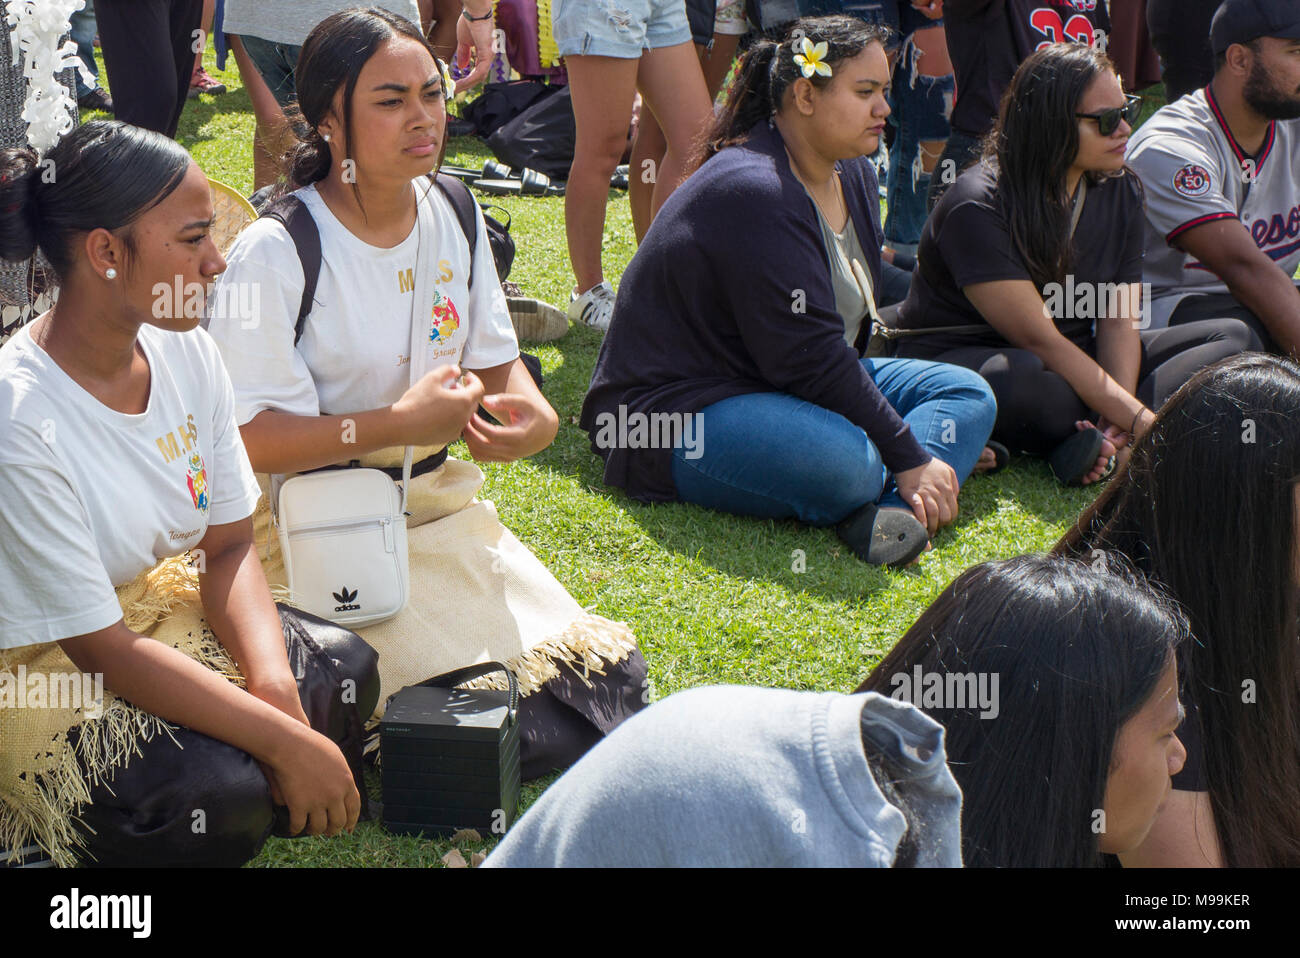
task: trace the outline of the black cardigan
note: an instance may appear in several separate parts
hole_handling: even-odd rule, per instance
[[[839,413],[864,430],[893,473],[920,466],[931,458],[873,383],[855,350],[844,341],[844,322],[836,311],[829,262],[814,203],[792,172],[780,133],[764,121],[753,127],[743,145],[727,148],[705,162],[665,203],[622,278],[612,324],[602,344],[579,424],[592,435],[592,449],[605,459],[604,481],[645,502],[678,499],[671,475],[671,449],[599,448],[597,417],[625,405],[628,413],[692,413],[728,397],[755,392],[785,392]],[[879,289],[881,237],[877,179],[869,162],[861,157],[838,163],[849,211],[875,288]],[[792,449],[792,455],[815,455],[816,449]]]

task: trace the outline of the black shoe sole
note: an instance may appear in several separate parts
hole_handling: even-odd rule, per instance
[[[895,509],[882,510],[873,505],[867,505],[836,526],[836,533],[850,548],[858,558],[871,564],[894,567],[907,565],[921,554],[929,540],[925,527],[911,514]]]

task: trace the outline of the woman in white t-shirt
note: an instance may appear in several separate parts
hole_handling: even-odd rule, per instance
[[[251,517],[260,494],[235,422],[232,390],[216,346],[198,326],[206,285],[225,265],[209,233],[213,210],[207,179],[181,146],[159,134],[117,122],[95,122],[78,127],[42,159],[26,148],[0,151],[0,258],[22,261],[40,249],[61,279],[58,303],[0,348],[0,626],[0,693],[0,753],[0,836],[43,849],[61,864],[83,857],[105,864],[239,864],[255,855],[272,827],[273,801],[289,808],[292,830],[331,834],[354,827],[362,804],[353,774],[339,746],[322,732],[328,715],[307,716],[298,688],[319,666],[295,636],[288,638],[255,554]],[[330,652],[343,660],[365,661],[364,643],[354,636]],[[197,568],[197,590],[177,556],[189,551]],[[37,688],[46,693],[40,702],[12,700]],[[185,631],[165,638],[159,618]]]
[[[310,311],[297,331],[307,273],[285,223],[269,217],[254,222],[237,239],[214,297],[208,328],[222,351],[235,388],[235,413],[255,471],[277,476],[355,461],[385,469],[402,463],[404,446],[416,446],[409,504],[410,601],[399,615],[359,631],[379,653],[383,696],[442,672],[484,660],[503,661],[515,671],[524,694],[520,714],[524,778],[567,764],[645,701],[645,665],[626,626],[585,612],[497,519],[492,504],[473,499],[484,477],[474,464],[446,459],[446,446],[462,436],[474,460],[515,461],[545,449],[557,435],[558,419],[521,359],[478,206],[474,256],[448,196],[429,177],[444,149],[446,73],[419,32],[399,16],[371,9],[345,11],[323,20],[304,41],[296,72],[304,138],[290,155],[292,182],[308,184],[295,192],[321,237],[319,273]],[[273,584],[284,574],[274,542],[265,570]],[[475,412],[481,403],[497,423]]]

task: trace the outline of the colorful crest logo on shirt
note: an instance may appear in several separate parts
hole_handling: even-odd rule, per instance
[[[438,345],[448,344],[460,325],[460,318],[453,302],[439,290],[435,290],[431,326],[429,337],[431,342]]]
[[[1212,179],[1208,171],[1200,165],[1189,163],[1176,172],[1173,178],[1173,185],[1176,191],[1185,196],[1193,198],[1202,196],[1210,191]]]
[[[202,457],[197,452],[188,459],[188,470],[187,483],[195,508],[204,512],[208,511],[209,500],[206,471]]]

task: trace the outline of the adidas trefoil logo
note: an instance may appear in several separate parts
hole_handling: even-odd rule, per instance
[[[350,591],[346,585],[342,587],[341,591],[332,593],[333,598],[341,604],[334,608],[334,612],[341,612],[359,610],[361,605],[354,603],[358,594],[357,590]]]

